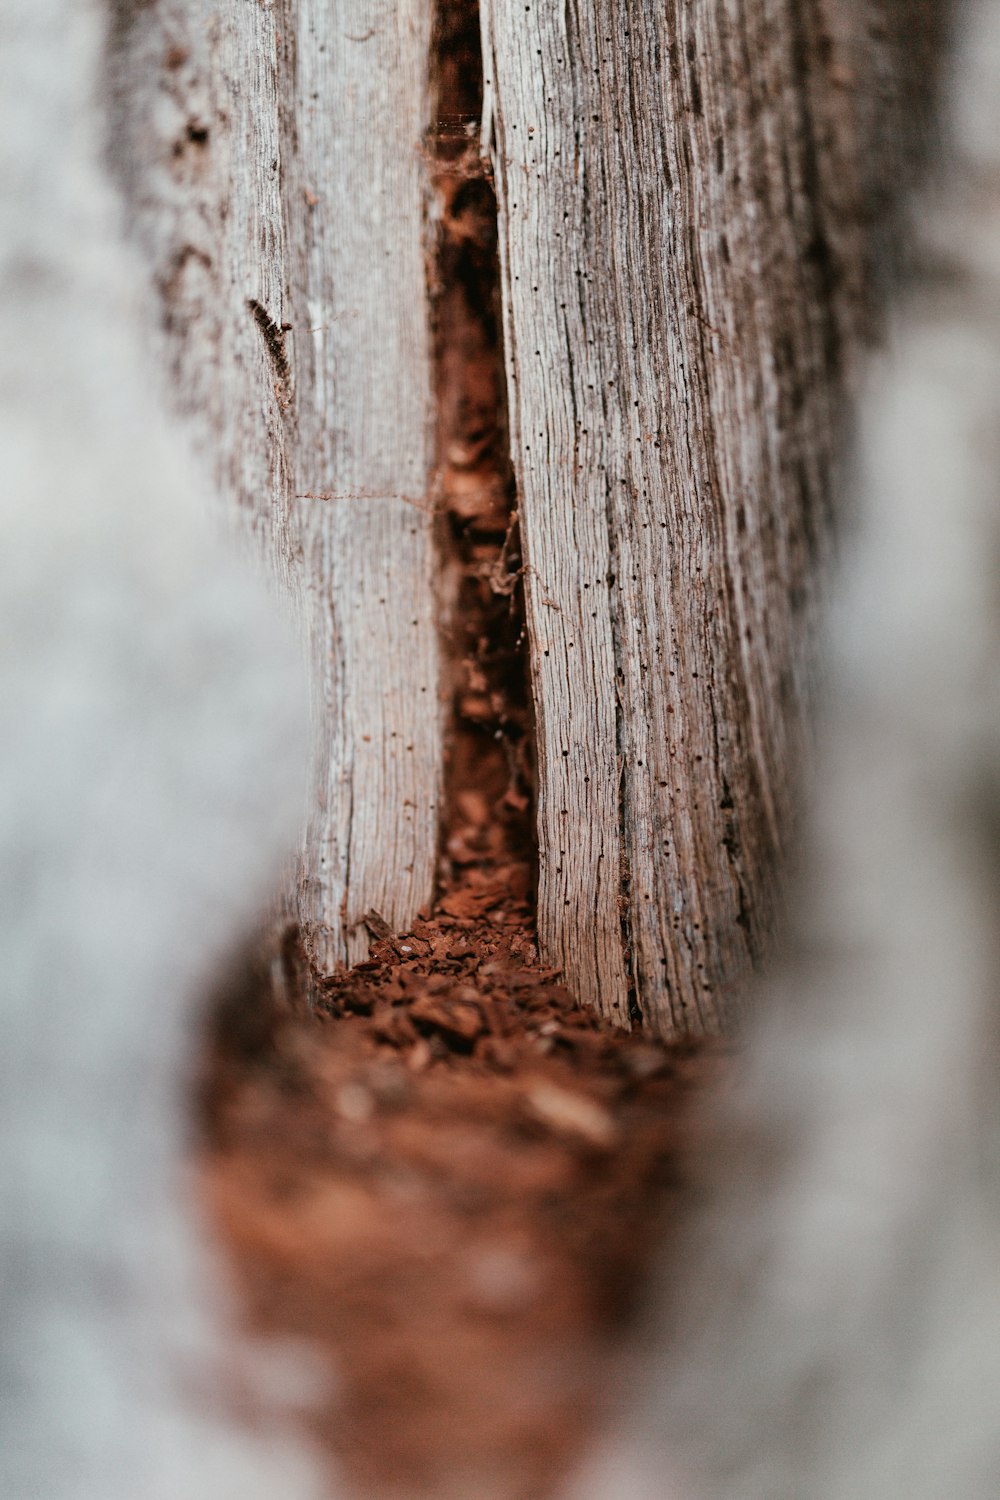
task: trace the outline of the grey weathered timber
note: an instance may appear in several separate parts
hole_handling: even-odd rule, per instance
[[[884,63],[892,48],[858,25],[861,8],[828,8],[802,0],[707,0],[659,5],[581,4],[509,6],[490,0],[484,9],[486,140],[492,144],[498,196],[512,449],[519,487],[538,737],[541,945],[582,997],[621,1023],[641,1019],[661,1035],[723,1028],[775,918],[774,873],[790,842],[810,685],[811,645],[830,539],[832,461],[841,393],[864,322],[869,246],[864,221],[875,194],[858,165],[872,131],[858,98],[881,120],[871,52]],[[887,201],[885,158],[874,173]]]
[[[284,224],[280,187],[279,103],[274,19],[270,8],[187,0],[146,7],[125,0],[109,6],[109,152],[126,200],[125,229],[143,251],[154,281],[147,317],[167,392],[218,482],[221,519],[258,534],[287,589],[297,549],[289,503],[293,460],[289,372],[276,368],[285,300]],[[279,338],[267,337],[272,324]]]
[[[785,961],[766,986],[738,1082],[718,1103],[701,1202],[660,1282],[668,1315],[649,1325],[647,1378],[629,1382],[629,1442],[574,1494],[574,1500],[661,1500],[665,1495],[730,1500],[993,1500],[1000,1471],[1000,1287],[998,1283],[997,892],[1000,881],[1000,595],[1000,8],[991,0],[968,4],[950,82],[942,171],[916,216],[920,252],[915,283],[897,308],[888,355],[873,366],[861,404],[854,533],[829,630],[830,674],[809,832]]]
[[[319,0],[293,0],[283,14],[285,69],[297,145],[288,164],[289,271],[297,430],[296,495],[309,615],[322,676],[319,697],[328,747],[310,841],[300,913],[320,968],[367,956],[369,937],[359,920],[373,907],[395,928],[404,927],[433,893],[442,756],[429,484],[433,459],[432,379],[423,234],[426,175],[420,148],[426,125],[430,0],[355,0],[334,7]]]
[[[441,768],[437,649],[428,491],[432,454],[430,351],[422,238],[425,180],[420,145],[425,124],[429,5],[363,0],[335,7],[290,0],[282,6],[171,0],[161,6],[118,5],[110,55],[114,98],[112,152],[130,204],[130,226],[147,254],[159,296],[157,317],[171,399],[188,419],[220,485],[223,512],[256,536],[304,625],[312,660],[316,771],[296,909],[309,954],[321,971],[364,955],[368,943],[360,918],[374,907],[394,926],[404,926],[432,895]]]

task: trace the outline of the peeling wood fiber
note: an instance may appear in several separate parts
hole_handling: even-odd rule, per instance
[[[709,0],[625,6],[619,0],[513,7],[490,0],[483,9],[487,138],[492,144],[499,205],[511,434],[523,530],[538,742],[541,945],[581,997],[623,1024],[642,1020],[661,1035],[725,1029],[775,919],[775,875],[794,829],[796,771],[804,749],[814,629],[830,547],[833,458],[842,393],[865,325],[872,250],[866,226],[872,191],[857,166],[866,127],[855,96],[871,95],[872,80],[850,76],[839,30],[857,41],[848,11],[835,18],[813,0]]]

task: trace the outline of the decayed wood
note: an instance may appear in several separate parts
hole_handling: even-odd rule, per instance
[[[488,140],[492,140],[498,194],[512,447],[519,487],[538,734],[541,944],[581,996],[621,1022],[641,1018],[660,1034],[723,1028],[774,918],[773,874],[792,832],[819,586],[829,548],[832,458],[840,393],[863,319],[868,246],[862,227],[873,196],[856,165],[864,121],[853,96],[874,86],[849,67],[869,62],[862,46],[850,55],[822,8],[801,0],[705,0],[648,7],[620,4],[509,7],[492,1],[483,8]]]
[[[313,0],[286,4],[282,25],[296,146],[288,165],[289,241],[297,425],[296,492],[329,498],[297,499],[311,625],[322,676],[319,697],[328,741],[301,902],[302,918],[321,968],[367,956],[369,937],[359,920],[373,907],[395,928],[403,927],[432,895],[436,853],[441,745],[429,479],[433,460],[432,374],[423,237],[426,176],[419,145],[426,127],[430,0],[357,0],[335,7]]]
[[[145,253],[156,287],[148,315],[169,398],[183,415],[218,484],[222,518],[265,536],[280,575],[288,584],[297,550],[289,501],[292,462],[289,377],[281,362],[285,270],[275,26],[269,8],[210,4],[205,0],[167,0],[164,5],[142,6],[123,0],[112,8],[108,64],[110,87],[109,152],[127,203],[126,229]]]
[[[861,410],[855,531],[828,642],[833,663],[814,804],[787,965],[767,985],[739,1084],[720,1102],[711,1183],[662,1289],[672,1313],[651,1329],[647,1387],[637,1379],[628,1392],[632,1441],[574,1500],[659,1500],[666,1492],[725,1500],[933,1500],[946,1495],[992,1500],[1000,1467],[995,1395],[1000,1381],[1000,1290],[997,1280],[998,995],[997,893],[1000,876],[1000,601],[996,587],[1000,538],[1000,10],[992,0],[968,4],[951,79],[943,170],[917,215],[919,254],[916,282],[898,308],[888,355],[872,369]]]
[[[425,122],[429,5],[360,0],[338,9],[290,0],[283,7],[170,0],[154,7],[119,5],[111,49],[114,107],[113,152],[130,203],[130,225],[144,246],[156,282],[170,397],[191,423],[218,479],[225,511],[256,535],[304,623],[312,658],[316,776],[298,890],[298,916],[310,955],[322,970],[364,955],[368,941],[359,920],[374,907],[394,926],[404,926],[433,892],[441,757],[428,480],[432,461],[430,356],[422,236],[425,177],[419,149]]]

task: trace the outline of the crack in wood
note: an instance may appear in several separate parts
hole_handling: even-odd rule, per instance
[[[277,323],[257,299],[250,297],[247,301],[247,306],[259,328],[283,389],[282,398],[283,408],[290,400],[292,376],[290,364],[285,347],[285,336],[291,325]]]
[[[430,68],[432,119],[421,146],[432,186],[432,240],[428,254],[436,368],[437,462],[433,494],[437,506],[441,635],[450,709],[447,733],[441,879],[446,888],[485,868],[507,869],[534,888],[536,853],[533,813],[533,732],[527,692],[527,636],[524,614],[524,571],[507,436],[505,379],[500,330],[496,208],[491,172],[480,151],[483,82],[478,0],[440,1],[433,23]]]

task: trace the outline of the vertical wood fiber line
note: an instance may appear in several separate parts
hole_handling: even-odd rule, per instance
[[[316,782],[299,883],[298,914],[310,956],[321,971],[366,956],[362,916],[373,907],[394,927],[405,927],[433,893],[441,770],[439,683],[428,486],[433,457],[431,364],[424,254],[425,176],[419,148],[426,123],[430,0],[348,0],[334,7],[311,0],[284,0],[276,7],[237,0],[165,0],[153,7],[114,0],[111,62],[116,166],[159,293],[158,315],[170,398],[187,417],[221,489],[224,512],[254,533],[303,620],[313,656]]]
[[[334,498],[298,500],[310,623],[319,670],[318,707],[328,734],[302,899],[303,918],[314,958],[323,970],[367,956],[368,937],[360,919],[373,907],[395,928],[404,927],[432,896],[436,856],[441,753],[437,625],[432,581],[433,541],[428,489],[433,460],[433,401],[424,240],[426,178],[420,148],[426,126],[430,11],[428,0],[355,0],[333,7],[318,0],[286,0],[285,34],[297,140],[286,180],[297,381],[297,492]]]
[[[829,72],[829,43],[815,7],[795,0],[707,0],[627,7],[619,0],[510,7],[492,0],[484,6],[484,52],[499,204],[512,445],[520,492],[538,735],[541,944],[583,999],[622,1021],[639,1011],[661,1035],[723,1028],[773,918],[772,873],[789,836],[820,574],[828,548],[830,469],[845,346],[853,337],[859,210],[833,127],[816,115]]]

